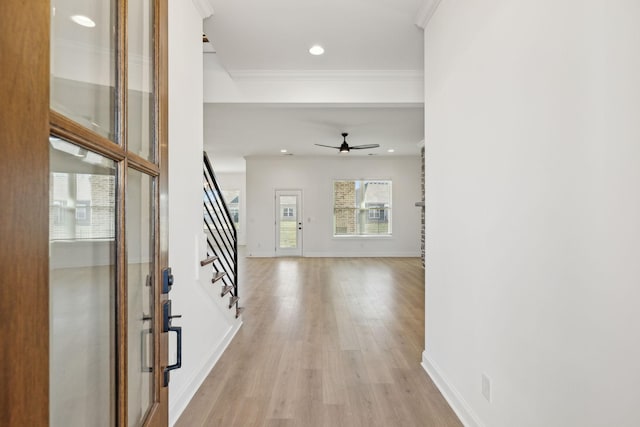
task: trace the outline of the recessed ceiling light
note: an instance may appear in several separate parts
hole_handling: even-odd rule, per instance
[[[387,152],[392,153],[396,151],[393,149],[388,149]]]
[[[324,53],[324,49],[322,46],[318,45],[314,45],[309,49],[309,53],[316,56],[321,55]]]
[[[71,20],[79,25],[90,28],[92,28],[96,26],[95,22],[90,18],[86,16],[82,15],[74,15],[70,17]]]
[[[287,153],[287,149],[281,149],[280,152],[283,153]]]

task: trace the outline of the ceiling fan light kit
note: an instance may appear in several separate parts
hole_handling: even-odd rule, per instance
[[[341,134],[343,137],[343,142],[339,147],[320,144],[314,144],[322,147],[338,149],[340,153],[348,153],[353,149],[368,149],[377,148],[381,146],[378,144],[369,144],[353,146],[349,146],[345,139],[349,135],[346,132]]]

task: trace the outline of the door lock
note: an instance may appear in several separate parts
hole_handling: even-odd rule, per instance
[[[172,268],[168,267],[162,270],[162,294],[168,294],[170,291],[172,287],[174,281],[174,277],[172,274],[171,269]]]

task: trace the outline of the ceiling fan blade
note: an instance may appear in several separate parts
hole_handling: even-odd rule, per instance
[[[323,147],[336,149],[340,149],[340,147],[332,146],[325,145],[321,144],[316,144],[318,143],[314,144],[315,145]]]
[[[381,147],[380,146],[379,144],[366,144],[368,145],[364,145],[350,146],[350,149],[369,149]]]

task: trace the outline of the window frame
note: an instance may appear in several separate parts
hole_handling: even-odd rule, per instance
[[[332,218],[331,225],[331,238],[335,240],[354,239],[362,239],[366,240],[379,239],[385,240],[393,238],[393,220],[392,209],[393,203],[393,179],[389,177],[385,178],[333,178],[331,182],[331,201],[332,199],[331,214]],[[353,210],[366,211],[366,219],[369,220],[370,211],[375,210],[379,212],[380,218],[372,220],[379,223],[386,215],[381,211],[386,211],[387,213],[385,221],[388,225],[388,232],[384,234],[336,234],[336,218],[335,214],[336,210],[335,201],[335,183],[342,181],[351,181],[355,182],[360,181],[364,186],[364,183],[379,182],[387,183],[390,185],[389,192],[389,202],[387,206],[364,207],[364,201],[362,208],[354,207]]]

